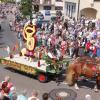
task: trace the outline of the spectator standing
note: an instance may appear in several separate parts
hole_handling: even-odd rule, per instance
[[[49,94],[48,93],[44,93],[42,96],[42,99],[44,100],[48,100],[49,98]]]
[[[67,31],[68,29],[68,21],[66,20],[65,19],[64,26],[66,29]]]
[[[10,92],[8,96],[9,96],[10,100],[17,100],[17,94],[15,88],[16,87],[11,87],[10,90]]]
[[[69,46],[69,51],[70,57],[72,57],[74,49],[74,42],[75,41],[71,40]]]
[[[17,34],[17,39],[18,37],[19,42],[20,50],[22,46],[23,37],[22,34],[22,30],[19,30]]]
[[[66,51],[66,45],[67,45],[65,40],[64,39],[61,43],[61,49],[62,55],[64,58]]]
[[[90,47],[90,57],[93,57],[91,58],[96,57],[96,50],[97,52],[96,48],[93,43],[92,43]]]
[[[26,96],[26,91],[23,91],[19,96],[18,94],[17,100],[28,100]]]
[[[9,24],[10,30],[12,31],[13,24],[11,20],[10,19]]]
[[[32,96],[27,99],[30,100],[40,100],[37,98],[38,94],[38,93],[35,89],[32,93]]]
[[[10,88],[6,87],[2,90],[3,93],[3,97],[4,95],[3,100],[10,100],[9,96],[8,96],[10,92]]]
[[[75,39],[74,43],[73,47],[74,45],[74,50],[72,54],[72,59],[75,54],[75,57],[78,57],[79,47],[77,39],[76,41]]]

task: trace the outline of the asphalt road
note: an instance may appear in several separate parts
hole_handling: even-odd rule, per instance
[[[17,35],[15,32],[11,31],[10,30],[9,25],[9,21],[5,19],[2,19],[2,23],[1,26],[2,28],[0,32],[0,56],[7,56],[7,51],[2,48],[4,48],[8,46],[11,48],[13,48],[13,47],[16,43],[17,42],[18,42],[17,38],[16,34]],[[1,20],[1,19],[0,18],[0,20]]]
[[[92,84],[88,82],[83,83],[85,84],[81,83],[81,85],[84,85],[79,89],[81,90],[77,91],[73,88],[75,87],[70,87],[65,84],[61,83],[58,87],[57,84],[55,81],[51,81],[47,83],[41,83],[37,80],[32,77],[18,73],[14,71],[9,70],[5,68],[7,66],[0,65],[0,81],[2,81],[5,76],[8,75],[10,76],[13,83],[16,88],[18,93],[19,93],[24,90],[27,90],[27,96],[30,96],[33,89],[34,91],[34,89],[38,90],[39,94],[39,96],[37,96],[41,99],[40,100],[42,100],[41,97],[41,95],[45,92],[49,92],[54,89],[57,88],[66,88],[74,90],[77,94],[77,98],[74,100],[85,100],[84,98],[86,94],[90,94],[92,96],[92,100],[100,100],[100,91],[97,93],[94,92],[92,88],[91,90],[91,86],[93,88]],[[1,32],[0,33],[0,47],[3,47],[7,45],[13,46],[16,42],[17,41],[16,34],[16,33],[10,31],[8,26],[8,22],[6,19],[2,24],[3,31]],[[0,55],[4,55],[7,56],[7,55],[6,51],[2,50],[2,48],[0,48]]]

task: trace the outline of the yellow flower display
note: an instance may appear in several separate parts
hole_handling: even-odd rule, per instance
[[[29,56],[29,60],[32,61],[32,57],[34,53],[35,45],[36,40],[35,42],[35,36],[34,36],[36,32],[36,28],[32,23],[28,23],[30,24],[24,26],[23,35],[24,38],[26,42],[26,50],[28,51],[22,50],[21,51],[22,55],[25,56],[24,52],[25,53],[26,53],[28,54],[25,54]]]

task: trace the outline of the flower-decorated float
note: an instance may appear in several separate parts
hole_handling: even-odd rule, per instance
[[[36,30],[36,26],[34,25],[30,22],[30,23],[24,26],[23,32],[23,36],[25,41],[26,47],[22,49],[21,50],[19,54],[14,54],[16,55],[11,56],[1,59],[1,64],[6,65],[6,66],[16,70],[37,76],[38,80],[41,82],[45,82],[49,79],[47,78],[52,75],[57,76],[56,74],[59,74],[61,72],[60,67],[60,65],[64,63],[65,61],[66,63],[65,59],[59,60],[57,60],[49,51],[48,53],[45,47],[37,47],[36,44],[36,40],[35,36]]]

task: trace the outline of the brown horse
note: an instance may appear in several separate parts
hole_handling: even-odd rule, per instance
[[[83,75],[87,78],[91,78],[95,77],[96,78],[96,82],[95,91],[97,91],[97,88],[99,84],[100,80],[100,58],[95,58],[95,59],[88,57],[80,57],[74,60],[74,61],[69,64],[66,77],[66,80],[69,85],[74,85],[75,84],[76,89],[79,89],[75,83],[77,83],[77,81],[80,75]]]

